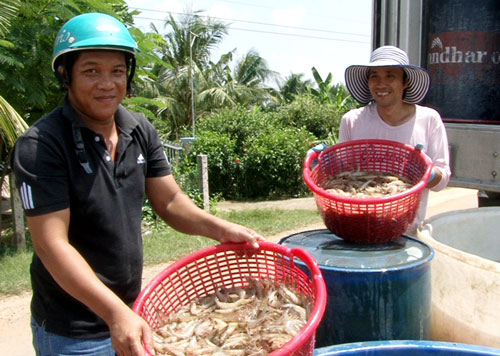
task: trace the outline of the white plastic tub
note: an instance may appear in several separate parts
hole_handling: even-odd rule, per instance
[[[432,318],[431,339],[439,341],[451,341],[500,348],[500,207],[489,207],[456,211],[437,215],[425,221],[425,225],[417,233],[418,238],[432,246],[435,251],[435,259],[431,262],[432,296]]]

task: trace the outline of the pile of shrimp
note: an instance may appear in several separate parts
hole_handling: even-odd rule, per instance
[[[347,172],[347,171],[339,174],[330,176],[321,183],[321,188],[333,194],[354,198],[375,198],[393,195],[406,191],[412,187],[414,184],[404,177],[400,177],[390,173],[362,171],[357,171]]]
[[[276,282],[270,279],[259,279],[247,278],[248,285],[243,288],[220,288],[213,294],[194,300],[189,304],[182,307],[178,312],[167,315],[157,314],[160,326],[154,329],[154,346],[156,355],[183,356],[196,356],[200,355],[223,356],[235,355],[240,356],[264,356],[278,349],[296,335],[306,323],[311,311],[310,299],[295,290],[290,284],[282,282]]]

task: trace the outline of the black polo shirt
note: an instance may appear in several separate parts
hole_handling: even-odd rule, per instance
[[[120,105],[115,116],[119,132],[119,139],[115,161],[111,159],[102,136],[89,129],[66,99],[63,105],[39,120],[17,140],[12,160],[13,170],[27,216],[34,216],[70,208],[69,241],[83,256],[101,280],[130,306],[140,292],[143,260],[143,249],[141,233],[141,215],[145,192],[145,177],[157,177],[171,174],[171,167],[164,152],[162,143],[156,131],[143,115],[131,113]],[[86,338],[103,337],[110,334],[104,322],[88,308],[61,289],[44,267],[40,259],[34,254],[31,269],[33,296],[31,306],[33,318],[40,324],[45,323],[47,331],[65,336]],[[83,149],[78,152],[75,140],[81,142]]]

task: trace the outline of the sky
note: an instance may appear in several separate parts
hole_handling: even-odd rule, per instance
[[[137,9],[142,13],[134,18],[135,25],[145,32],[150,30],[149,24],[153,21],[160,32],[164,30],[164,21],[171,12],[175,18],[183,14],[201,10],[200,16],[209,16],[228,25],[228,33],[213,54],[213,60],[217,60],[223,54],[236,48],[235,59],[241,58],[250,50],[256,51],[266,61],[269,68],[279,73],[281,78],[285,79],[292,74],[303,74],[303,79],[313,80],[311,68],[316,68],[324,81],[330,72],[334,83],[344,83],[344,71],[349,65],[366,63],[369,59],[371,48],[372,0],[125,0],[131,10]]]

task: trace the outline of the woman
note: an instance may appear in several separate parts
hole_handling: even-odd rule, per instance
[[[449,163],[448,141],[444,125],[438,112],[433,109],[424,106],[418,105],[425,97],[430,87],[430,77],[425,69],[409,64],[408,55],[402,50],[393,46],[384,46],[377,49],[372,53],[369,63],[361,65],[352,65],[346,69],[345,78],[347,88],[353,97],[359,102],[367,105],[361,108],[351,110],[342,117],[339,136],[339,142],[363,139],[383,139],[397,141],[413,146],[422,145],[426,154],[430,157],[434,164],[430,179],[422,197],[415,221],[405,234],[414,235],[419,224],[425,219],[429,190],[438,191],[443,189],[447,186],[451,174]]]

